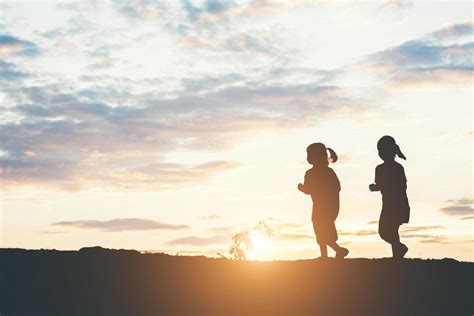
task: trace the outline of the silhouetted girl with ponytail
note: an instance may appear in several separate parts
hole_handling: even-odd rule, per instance
[[[406,159],[392,136],[384,136],[377,142],[377,147],[379,156],[384,162],[376,167],[375,172],[375,183],[369,186],[370,191],[381,191],[383,204],[379,224],[379,234],[383,240],[391,244],[393,256],[395,258],[402,258],[408,250],[407,246],[401,243],[398,232],[400,225],[409,221],[410,209],[406,192],[407,186],[407,181],[403,166],[395,161],[395,156]]]
[[[329,245],[336,253],[336,258],[343,258],[349,254],[348,249],[339,246],[336,242],[338,237],[335,225],[335,221],[339,212],[339,201],[340,183],[333,169],[328,167],[329,162],[328,153],[329,152],[331,162],[336,162],[338,158],[336,153],[331,148],[326,148],[324,144],[320,143],[314,143],[307,147],[307,162],[314,166],[306,172],[304,179],[304,184],[299,183],[298,189],[304,193],[311,195],[313,203],[312,216],[313,226],[317,242],[320,248],[322,258],[327,258],[327,246]]]

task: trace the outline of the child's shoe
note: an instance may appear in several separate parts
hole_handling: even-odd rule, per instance
[[[393,257],[397,259],[400,259],[404,257],[408,250],[408,248],[405,244],[401,244],[393,250]]]
[[[399,257],[402,258],[404,257],[408,250],[408,248],[405,244],[401,244],[400,249]]]
[[[348,255],[349,251],[347,248],[340,247],[338,251],[337,250],[335,258],[338,259],[342,259],[346,257]]]

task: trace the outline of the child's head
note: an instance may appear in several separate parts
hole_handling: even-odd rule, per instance
[[[325,144],[319,143],[313,143],[307,147],[307,160],[309,164],[315,165],[317,164],[328,165],[330,161],[333,162],[336,162],[338,158],[337,154],[330,148],[326,148]],[[328,158],[328,151],[330,155],[330,160]]]
[[[406,158],[401,151],[399,146],[396,143],[394,138],[390,136],[382,136],[377,143],[377,147],[379,156],[382,160],[387,161],[394,160],[396,155],[397,156],[406,160]]]

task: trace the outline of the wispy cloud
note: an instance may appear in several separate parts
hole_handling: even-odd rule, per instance
[[[220,215],[214,214],[211,214],[207,215],[198,217],[203,220],[209,220],[211,221],[223,219],[224,217]]]
[[[403,226],[400,228],[400,232],[403,237],[412,238],[431,238],[432,235],[426,234],[415,234],[413,233],[435,230],[443,230],[447,227],[440,225],[429,225],[427,226]],[[357,237],[378,235],[378,231],[374,229],[367,229],[369,230],[346,231],[338,231],[338,234],[342,236],[355,236]],[[368,225],[378,224],[378,221],[370,221]]]
[[[383,5],[383,8],[392,9],[405,9],[413,7],[414,4],[412,0],[386,0]]]
[[[47,86],[17,86],[6,90],[8,97],[15,101],[16,106],[2,109],[4,113],[17,119],[1,125],[2,150],[8,154],[1,157],[1,164],[4,170],[2,181],[5,185],[37,184],[43,182],[49,185],[71,189],[79,189],[82,181],[88,182],[89,188],[96,183],[113,185],[117,188],[129,187],[138,183],[149,184],[160,178],[163,179],[161,188],[174,187],[178,184],[209,179],[213,173],[239,166],[236,162],[215,161],[193,166],[165,163],[155,153],[165,154],[180,148],[199,150],[220,149],[228,147],[259,130],[289,128],[297,121],[299,126],[316,122],[336,111],[349,108],[353,101],[345,95],[346,91],[340,87],[315,84],[299,84],[279,86],[268,86],[264,84],[249,84],[243,87],[229,87],[203,94],[194,92],[170,99],[147,94],[137,95],[128,95],[112,89],[68,91],[63,87],[55,85]],[[115,106],[115,100],[122,103],[131,105]],[[155,164],[145,163],[157,159],[161,161]]]
[[[430,237],[420,241],[421,243],[430,244],[441,244],[439,245],[448,244],[465,244],[474,243],[474,240],[459,240],[451,239],[448,237],[444,235],[433,235],[435,236],[430,236]]]
[[[32,42],[20,39],[16,37],[8,35],[0,35],[0,58],[7,58],[11,56],[17,55],[24,56],[33,56],[38,55],[40,51],[36,44]]]
[[[208,228],[208,231],[218,234],[223,233],[230,233],[235,230],[235,227],[227,226],[217,226],[219,227],[214,227]]]
[[[278,233],[274,235],[277,240],[292,240],[311,239],[315,239],[315,236],[313,235],[302,233]]]
[[[369,236],[378,234],[376,230],[359,230],[357,231],[338,231],[338,234],[342,236]]]
[[[16,64],[0,60],[0,82],[3,84],[7,85],[11,85],[15,82],[28,77],[32,75],[19,69]]]
[[[472,80],[474,65],[472,56],[474,52],[474,42],[465,40],[466,36],[473,33],[473,22],[469,21],[464,23],[449,25],[443,27],[420,38],[408,41],[397,46],[375,53],[362,64],[363,69],[378,75],[379,80],[383,80],[387,88],[394,89],[421,89],[435,87],[452,87],[469,85]]]
[[[440,208],[440,211],[444,213],[444,214],[456,216],[463,216],[470,215],[474,214],[474,210],[473,206],[474,202],[474,199],[470,198],[463,198],[459,199],[452,199],[445,201],[451,205],[444,207]]]
[[[441,230],[446,229],[446,227],[442,225],[433,225],[429,226],[402,226],[401,229],[402,232],[417,232],[431,230]]]
[[[103,221],[95,220],[63,221],[52,223],[51,226],[77,229],[96,230],[106,232],[138,231],[147,230],[179,230],[189,228],[187,225],[181,225],[169,224],[157,221],[147,219],[135,218],[120,218]]]
[[[462,23],[454,24],[443,26],[438,30],[431,33],[426,36],[427,39],[438,40],[458,39],[459,37],[470,36],[472,37],[474,34],[474,21],[470,21]]]
[[[213,235],[215,236],[207,237],[191,236],[179,238],[171,241],[167,242],[167,244],[172,245],[180,245],[201,246],[205,246],[209,245],[231,243],[231,240],[230,236],[220,235]]]

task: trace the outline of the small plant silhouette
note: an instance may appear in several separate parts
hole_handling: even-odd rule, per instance
[[[251,230],[247,229],[245,229],[238,233],[237,233],[232,237],[233,243],[230,247],[229,252],[231,255],[231,259],[236,260],[246,260],[246,251],[253,249],[253,243],[250,237]],[[272,229],[267,225],[266,220],[262,220],[256,224],[252,229],[252,230],[261,234],[267,238],[271,238],[274,234]]]
[[[274,234],[272,229],[270,228],[266,222],[266,220],[261,220],[253,229],[258,232],[262,234],[267,238],[272,238]]]

